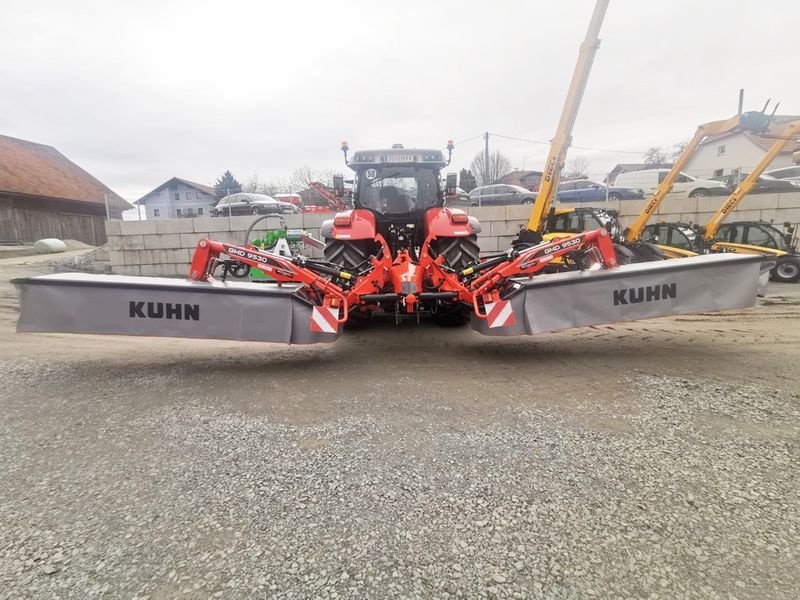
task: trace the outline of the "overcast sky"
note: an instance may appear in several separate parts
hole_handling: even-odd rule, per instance
[[[528,1],[284,2],[134,0],[118,1],[1,0],[0,11],[0,133],[51,145],[131,201],[173,176],[210,184],[227,168],[243,182],[256,172],[262,180],[287,177],[299,166],[343,170],[339,142],[348,140],[352,149],[392,145],[444,147],[447,139],[466,140],[484,132],[547,141],[553,135],[577,54],[593,8],[593,0]],[[652,145],[668,146],[690,136],[698,124],[735,114],[739,87],[746,88],[745,109],[759,109],[768,96],[781,101],[780,114],[800,114],[800,50],[797,43],[800,1],[672,0],[668,2],[612,0],[601,31],[602,41],[574,131],[574,145],[634,153],[571,149],[570,156],[585,155],[593,173],[603,173],[617,162],[638,162],[640,152]],[[516,167],[541,168],[548,146],[492,137],[490,145],[508,155]],[[468,166],[483,141],[477,139],[457,145],[454,167]]]

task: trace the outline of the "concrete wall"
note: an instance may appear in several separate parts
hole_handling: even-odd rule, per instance
[[[226,218],[204,218],[142,221],[111,221],[107,225],[112,273],[134,275],[185,276],[198,240],[205,238],[241,244],[246,230],[253,221],[251,216]],[[508,248],[530,214],[530,206],[496,206],[492,207],[472,207],[467,210],[481,221],[483,229],[479,237],[482,252],[493,252]],[[800,224],[800,193],[787,194],[768,194],[748,196],[730,220],[765,220],[780,225],[785,222]],[[651,222],[674,221],[705,223],[721,205],[723,197],[700,199],[668,198]],[[332,218],[333,213],[324,214],[284,215],[288,228],[302,228],[319,239],[319,228],[323,220]],[[647,200],[600,203],[596,205],[622,211],[620,217],[623,227],[631,224]],[[307,253],[312,256],[320,256],[319,252],[308,248]],[[556,206],[580,206],[580,204],[564,204]]]
[[[160,276],[185,276],[198,241],[205,238],[242,245],[247,228],[255,221],[253,215],[216,218],[212,217],[138,221],[112,221],[107,224],[108,242],[112,273],[131,275]],[[319,239],[319,228],[323,220],[333,218],[333,213],[326,214],[283,215],[288,229],[302,228]],[[269,219],[261,224],[273,227],[277,226],[277,220]],[[311,256],[322,256],[318,251],[308,248],[305,253]],[[254,230],[263,232],[263,228]]]

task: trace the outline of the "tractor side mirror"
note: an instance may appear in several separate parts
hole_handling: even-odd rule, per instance
[[[446,195],[450,196],[454,196],[456,194],[457,182],[457,173],[448,173],[446,177]]]
[[[344,181],[343,176],[339,175],[333,175],[333,189],[336,196],[340,198],[344,196]]]

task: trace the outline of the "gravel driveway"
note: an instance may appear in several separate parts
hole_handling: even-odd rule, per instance
[[[796,371],[791,371],[800,337],[800,307],[791,296],[777,296],[754,311],[583,330],[519,340],[488,340],[467,330],[386,326],[349,336],[332,347],[292,348],[254,344],[13,334],[13,301],[0,309],[0,598],[239,598],[262,597],[301,598],[796,598],[800,592],[800,412]]]

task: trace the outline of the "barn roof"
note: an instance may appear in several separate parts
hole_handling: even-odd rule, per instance
[[[0,135],[0,192],[44,198],[51,198],[103,205],[107,193],[110,204],[126,209],[132,207],[129,203],[97,179],[67,158],[53,147],[7,136]]]

